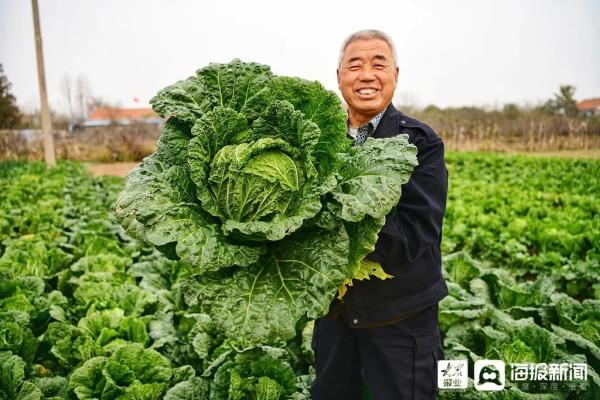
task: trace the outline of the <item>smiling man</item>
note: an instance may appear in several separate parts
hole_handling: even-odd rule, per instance
[[[328,315],[316,321],[312,345],[315,352],[316,378],[312,388],[314,400],[360,400],[365,381],[375,400],[435,399],[436,394],[437,360],[443,357],[438,321],[438,302],[449,293],[441,272],[440,242],[447,190],[447,170],[444,163],[444,146],[441,140],[430,127],[397,111],[391,103],[398,79],[398,70],[393,42],[384,32],[367,30],[351,34],[342,45],[337,73],[339,87],[348,106],[348,133],[359,146],[370,137],[377,139],[406,134],[418,150],[418,165],[408,183],[403,186],[401,198],[398,205],[387,217],[373,252],[366,257],[378,263],[394,278],[385,280],[373,279],[353,283],[342,301],[334,300]]]

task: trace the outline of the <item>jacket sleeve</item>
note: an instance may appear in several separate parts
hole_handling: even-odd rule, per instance
[[[448,174],[444,161],[444,146],[441,139],[437,138],[431,141],[424,141],[421,145],[417,144],[419,165],[415,169],[409,181],[402,188],[402,194],[398,205],[391,213],[386,216],[386,222],[380,233],[375,247],[375,251],[367,256],[371,260],[384,264],[390,261],[394,263],[403,262],[409,262],[419,258],[431,245],[441,240],[442,221],[445,212],[448,181]]]

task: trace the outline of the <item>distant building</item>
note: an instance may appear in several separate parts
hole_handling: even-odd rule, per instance
[[[160,125],[164,122],[151,108],[126,108],[104,107],[98,107],[91,113],[87,119],[82,122],[70,126],[70,131],[88,127],[97,127],[113,125],[129,125],[135,123],[141,123],[153,125]]]
[[[600,98],[595,98],[591,99],[587,99],[577,103],[577,109],[583,114],[587,116],[600,115]]]

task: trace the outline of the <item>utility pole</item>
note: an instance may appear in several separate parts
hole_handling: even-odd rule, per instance
[[[52,127],[51,118],[48,105],[47,96],[45,77],[42,40],[39,18],[38,4],[37,0],[32,0],[33,17],[35,36],[36,53],[37,59],[38,75],[41,104],[41,119],[43,135],[45,160],[50,167],[54,167],[56,164],[54,143],[52,133]]]

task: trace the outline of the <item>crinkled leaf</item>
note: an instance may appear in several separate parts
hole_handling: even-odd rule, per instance
[[[346,279],[338,289],[338,299],[342,299],[346,292],[348,286],[352,286],[354,281],[357,280],[361,281],[367,279],[389,279],[393,277],[385,272],[379,263],[364,259],[359,262],[359,266],[352,276],[352,278]]]
[[[90,400],[100,398],[106,384],[106,380],[103,375],[102,371],[107,361],[107,357],[95,357],[88,360],[71,374],[69,381],[69,388],[73,389],[79,400]]]
[[[190,176],[196,185],[197,189],[196,195],[204,210],[214,216],[221,217],[223,216],[214,192],[211,188],[209,183],[210,165],[213,159],[223,146],[239,143],[240,138],[248,134],[248,127],[246,117],[230,108],[217,107],[196,121],[192,130],[194,137],[188,144],[187,161],[190,167]]]
[[[353,148],[351,153],[347,156],[339,171],[340,176],[339,183],[332,193],[334,199],[340,204],[335,209],[337,215],[346,221],[353,222],[361,221],[367,214],[378,219],[388,214],[391,209],[397,205],[401,195],[401,185],[408,182],[414,167],[417,163],[415,146],[409,143],[407,135],[398,135],[392,138],[380,139],[368,138],[363,146]]]
[[[116,212],[128,232],[152,243],[158,246],[173,245],[179,257],[191,263],[199,270],[213,270],[234,265],[246,266],[256,261],[263,250],[259,248],[228,243],[212,219],[197,206],[180,200],[191,200],[174,197],[182,191],[169,180],[169,170],[165,170],[165,165],[157,161],[151,161],[153,170],[145,169],[146,162],[127,177],[128,190],[122,192],[118,199]],[[185,184],[187,177],[183,174],[178,177]]]
[[[337,153],[347,151],[351,145],[351,141],[347,139],[347,114],[341,106],[341,102],[335,93],[325,90],[319,82],[313,82],[302,79],[282,76],[273,78],[264,89],[251,99],[242,111],[253,120],[262,114],[273,101],[284,100],[292,104],[295,110],[302,112],[308,120],[320,127],[321,133],[315,147],[316,166],[321,174],[326,175],[333,171],[337,164]]]
[[[184,165],[187,161],[187,153],[189,142],[192,137],[191,130],[192,125],[188,122],[182,122],[177,119],[171,119],[165,122],[158,144],[157,154],[160,159],[165,161],[172,165]]]
[[[25,369],[25,363],[21,358],[16,355],[14,355],[10,352],[0,352],[0,394],[4,394],[7,399],[16,398],[17,392],[23,381],[25,376],[24,367]]]
[[[249,99],[263,88],[271,78],[272,74],[268,66],[255,63],[244,63],[237,59],[227,64],[220,64],[212,63],[208,66],[197,71],[198,76],[201,78],[207,91],[210,95],[214,103],[214,107],[219,106],[231,108],[239,111],[245,106]]]
[[[178,383],[167,391],[163,400],[205,400],[209,398],[210,382],[206,379],[195,377],[189,380]]]
[[[245,343],[267,343],[283,339],[289,339],[295,335],[295,322],[303,315],[315,318],[325,314],[337,288],[347,276],[348,236],[341,226],[337,231],[317,230],[295,234],[284,240],[273,244],[269,253],[265,255],[251,268],[240,270],[232,274],[218,274],[197,276],[183,284],[182,289],[188,303],[201,305],[228,337],[235,338]]]
[[[157,95],[150,100],[152,107],[158,114],[164,118],[174,117],[180,120],[193,123],[194,121],[212,108],[212,98],[205,89],[200,78],[195,75],[185,80],[180,81],[159,91]]]
[[[118,375],[120,373],[118,367],[113,371],[110,367],[123,366],[128,368],[136,379],[143,383],[162,382],[168,382],[172,375],[169,361],[159,353],[150,349],[144,349],[140,344],[129,344],[120,349],[111,356],[109,360],[112,362],[111,366],[107,366],[109,375],[114,372]]]
[[[16,395],[16,400],[39,400],[43,399],[43,395],[39,388],[32,382],[26,381],[21,387],[17,396]]]
[[[589,359],[589,363],[596,366],[600,365],[600,348],[597,344],[593,343],[580,335],[555,325],[552,325],[552,329],[554,333],[571,343],[572,343],[582,351],[588,355]]]
[[[60,376],[55,376],[51,377],[47,377],[37,378],[34,381],[35,385],[39,388],[45,399],[53,396],[61,397],[67,399],[69,395],[68,388],[68,379],[64,377]]]
[[[283,388],[275,381],[267,377],[259,377],[256,386],[256,400],[279,400],[283,393]]]

